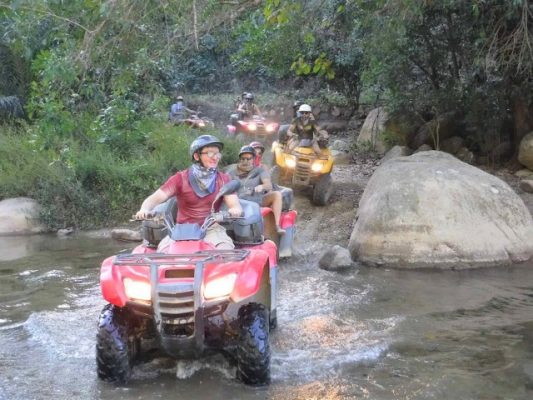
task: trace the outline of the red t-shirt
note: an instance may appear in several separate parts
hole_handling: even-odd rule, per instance
[[[178,172],[170,178],[159,188],[169,195],[176,197],[177,203],[177,223],[195,223],[202,224],[210,211],[212,203],[221,187],[230,181],[231,177],[223,172],[217,171],[216,183],[214,192],[202,198],[195,193],[189,182],[189,169]],[[223,198],[220,198],[215,205],[215,211],[219,210]]]

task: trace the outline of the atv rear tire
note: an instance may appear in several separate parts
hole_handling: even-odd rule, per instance
[[[270,351],[269,334],[269,314],[265,306],[256,303],[252,303],[242,307],[239,311],[240,331],[237,349],[237,378],[246,384],[253,385],[264,385],[270,383],[270,359],[271,355]]]
[[[133,341],[129,341],[129,332],[127,316],[127,310],[108,304],[103,309],[100,316],[96,341],[96,351],[97,373],[99,378],[105,381],[114,382],[125,383],[130,379],[132,368],[132,364],[136,351],[136,347]]]
[[[333,184],[332,179],[330,174],[325,174],[320,177],[318,181],[315,185],[313,191],[312,203],[318,206],[323,206],[327,204],[330,198],[333,191]]]

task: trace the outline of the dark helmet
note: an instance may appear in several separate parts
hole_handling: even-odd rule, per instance
[[[243,97],[247,100],[254,100],[254,95],[251,93],[245,93],[247,94]]]
[[[301,100],[296,100],[293,105],[294,110],[295,109],[297,109],[303,104],[305,103]]]
[[[260,148],[262,152],[266,151],[264,146],[261,142],[257,141],[254,141],[252,142],[248,145],[254,149],[259,148]]]
[[[194,159],[193,155],[198,152],[203,148],[209,146],[214,146],[218,147],[221,152],[223,149],[224,145],[219,139],[212,135],[201,135],[194,140],[191,144],[189,150],[189,155]]]
[[[176,100],[181,101],[183,101],[183,97],[182,96],[178,96],[177,95]]]
[[[248,153],[254,156],[255,156],[255,151],[253,147],[249,145],[244,145],[246,146],[242,146],[239,152],[239,156],[240,158],[242,154],[244,154]]]

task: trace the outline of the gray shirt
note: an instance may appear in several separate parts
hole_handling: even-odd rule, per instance
[[[234,179],[240,180],[241,186],[238,192],[238,196],[243,199],[253,201],[261,205],[264,193],[257,193],[254,191],[255,187],[262,184],[265,179],[270,179],[270,173],[260,166],[253,169],[244,177],[239,177],[238,174],[237,164],[231,164],[225,171]]]

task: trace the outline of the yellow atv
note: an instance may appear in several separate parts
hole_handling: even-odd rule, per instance
[[[286,185],[293,187],[312,187],[312,203],[321,206],[326,205],[330,198],[333,192],[333,183],[331,175],[334,163],[334,159],[329,148],[321,148],[321,153],[317,156],[312,147],[312,140],[303,138],[290,154],[286,152],[286,144],[275,141],[272,146],[273,162],[273,167],[271,171],[272,183]]]

